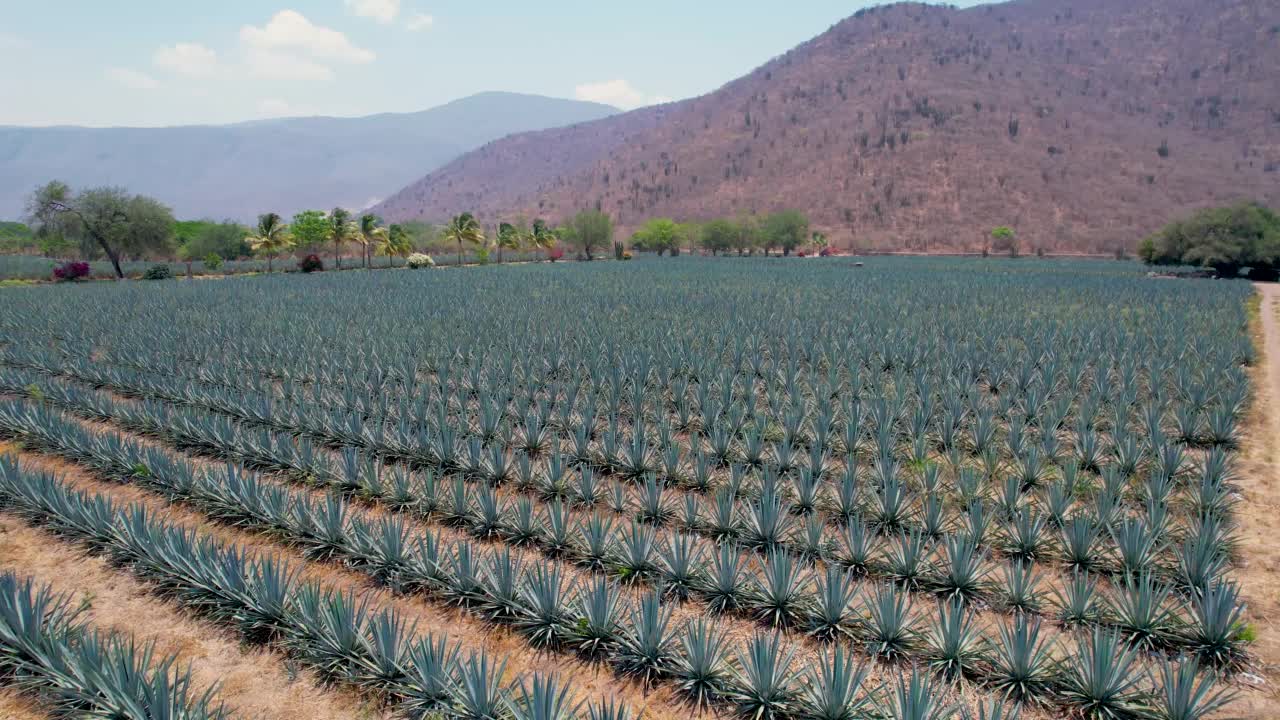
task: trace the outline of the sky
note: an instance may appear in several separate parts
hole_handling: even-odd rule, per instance
[[[880,3],[858,0],[649,0],[641,4],[615,0],[139,0],[0,0],[0,125],[152,126],[221,123],[299,115],[360,115],[421,110],[481,91],[512,91],[596,101],[628,109],[707,93],[812,37],[861,8]]]

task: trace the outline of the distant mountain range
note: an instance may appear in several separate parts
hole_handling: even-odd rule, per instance
[[[249,220],[261,212],[274,211],[287,216],[301,209],[341,206],[357,209],[378,201],[427,172],[482,144],[518,132],[564,126],[604,118],[619,111],[606,105],[528,95],[492,92],[475,95],[421,112],[372,115],[358,118],[309,117],[260,121],[233,125],[154,128],[0,127],[0,219],[21,217],[27,196],[38,185],[56,178],[77,187],[115,185],[155,197],[171,206],[178,217]]]
[[[1108,252],[1120,247],[1133,248],[1140,237],[1193,208],[1247,198],[1280,205],[1280,3],[1273,0],[1020,0],[965,9],[910,3],[861,11],[811,40],[709,95],[568,127],[515,135],[468,153],[388,198],[377,210],[390,220],[441,219],[467,209],[489,222],[518,215],[559,220],[582,208],[597,207],[611,213],[626,232],[653,215],[688,221],[799,208],[839,246],[921,251],[979,249],[996,225],[1014,226],[1026,249]]]

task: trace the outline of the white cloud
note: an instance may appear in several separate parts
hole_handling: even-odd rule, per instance
[[[419,12],[411,15],[407,20],[405,26],[409,31],[425,31],[431,29],[434,24],[434,16]]]
[[[249,51],[247,58],[247,64],[250,75],[257,78],[272,80],[301,81],[326,81],[335,77],[332,69],[324,64],[288,53],[254,49]]]
[[[349,11],[357,16],[372,19],[383,24],[388,24],[394,21],[400,12],[400,0],[345,0],[345,4]]]
[[[218,62],[216,51],[197,43],[178,43],[171,46],[166,46],[157,50],[153,58],[153,63],[158,67],[183,75],[193,77],[208,77],[216,73]]]
[[[106,69],[106,74],[109,79],[127,88],[139,90],[151,90],[159,87],[159,83],[151,76],[141,72],[125,68],[111,67]]]
[[[601,103],[624,109],[630,109],[667,102],[671,99],[660,95],[647,95],[635,88],[625,79],[616,79],[607,81],[578,85],[575,89],[575,98],[579,100]]]
[[[266,98],[259,101],[257,108],[260,115],[266,117],[280,117],[288,115],[292,113],[292,107],[287,101],[277,98]]]
[[[370,63],[377,57],[372,51],[355,46],[342,32],[314,24],[298,12],[291,10],[282,10],[272,17],[264,27],[244,26],[240,32],[241,41],[251,49],[261,51],[293,51],[304,52],[317,59],[353,63]]]

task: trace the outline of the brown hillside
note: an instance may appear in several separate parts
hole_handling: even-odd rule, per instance
[[[488,221],[519,215],[557,220],[585,207],[601,207],[628,230],[652,215],[692,220],[797,207],[842,246],[923,251],[979,248],[993,225],[1014,225],[1026,247],[1098,252],[1126,245],[1191,208],[1248,197],[1280,205],[1280,4],[1273,0],[1020,0],[964,10],[905,3],[861,12],[766,65],[706,96],[560,129],[512,136],[474,151],[394,195],[378,208],[389,220],[438,219],[469,209]]]

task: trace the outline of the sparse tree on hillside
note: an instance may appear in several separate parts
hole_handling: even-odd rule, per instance
[[[612,242],[614,230],[612,219],[607,214],[597,210],[586,210],[578,213],[564,226],[563,232],[567,242],[582,253],[588,261],[593,259],[595,251],[601,248],[608,247]]]
[[[993,242],[993,249],[999,252],[1007,252],[1011,258],[1015,258],[1019,256],[1020,252],[1020,243],[1013,229],[1007,226],[1000,226],[993,229],[991,233],[991,237]]]
[[[350,211],[336,206],[329,214],[329,233],[334,246],[334,256],[336,268],[341,270],[341,254],[343,245],[354,235],[354,229],[350,221]]]
[[[273,261],[276,256],[292,247],[294,242],[290,234],[289,229],[283,222],[281,217],[275,213],[267,213],[259,216],[256,234],[245,238],[255,252],[266,256],[268,260],[268,273],[272,272]]]
[[[156,200],[140,195],[130,195],[122,188],[106,187],[90,189],[73,194],[69,186],[55,180],[37,189],[30,198],[28,208],[31,221],[41,230],[80,240],[82,245],[97,246],[108,256],[118,279],[124,277],[121,265],[121,254],[168,250],[174,221],[171,211]]]
[[[476,218],[468,211],[452,218],[445,228],[443,237],[448,242],[456,243],[458,247],[458,264],[462,265],[462,249],[465,242],[476,246],[484,241],[484,232]]]
[[[809,238],[809,222],[804,214],[795,210],[785,210],[768,216],[765,221],[763,231],[766,241],[770,245],[782,248],[784,256],[790,255],[792,251],[802,246]]]

